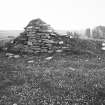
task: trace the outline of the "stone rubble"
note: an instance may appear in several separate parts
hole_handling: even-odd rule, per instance
[[[51,60],[53,57],[46,57],[48,58],[44,58],[47,60]]]
[[[29,63],[34,63],[34,60],[30,60],[30,61],[27,62]]]
[[[20,58],[20,55],[16,55],[11,53],[6,53],[5,56],[9,58]]]
[[[101,49],[104,50],[105,50],[105,42],[103,42],[102,45]]]

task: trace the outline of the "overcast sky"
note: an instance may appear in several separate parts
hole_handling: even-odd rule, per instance
[[[29,21],[36,18],[40,18],[44,21],[51,25],[52,27],[56,29],[73,30],[83,29],[89,27],[93,27],[97,25],[105,25],[105,0],[0,0],[0,29],[7,29],[5,30],[14,29],[21,30],[27,25]]]

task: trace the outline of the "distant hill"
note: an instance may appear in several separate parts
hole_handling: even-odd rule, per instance
[[[85,37],[85,39],[89,38],[96,39],[105,39],[105,26],[96,26],[95,28],[91,29],[89,28],[81,30],[61,30],[55,29],[55,32],[62,36],[63,35],[67,35],[67,32],[70,32],[75,33],[75,32],[79,34],[81,36],[79,37],[84,39]],[[8,38],[9,35],[9,38],[16,37],[19,35],[21,34],[19,33],[21,33],[25,30],[0,30],[0,39]]]
[[[14,37],[18,36],[23,30],[0,30],[0,39],[4,38],[8,38],[8,36],[11,37],[13,36]]]
[[[0,47],[6,46],[4,45],[11,40],[12,40],[22,32],[22,30],[0,30]]]

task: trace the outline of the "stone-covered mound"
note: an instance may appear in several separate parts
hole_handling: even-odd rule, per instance
[[[34,20],[33,20],[29,22],[29,24],[23,29],[25,29],[23,33],[22,33],[15,39],[10,43],[8,45],[7,51],[14,53],[25,54],[29,54],[46,53],[63,52],[69,52],[78,53],[80,54],[84,52],[95,53],[100,53],[101,49],[101,42],[88,40],[85,40],[77,38],[71,38],[70,35],[62,36],[56,33],[54,29],[40,19],[39,18]]]

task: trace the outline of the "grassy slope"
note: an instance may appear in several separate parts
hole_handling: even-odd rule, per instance
[[[62,53],[56,53],[50,56],[53,56],[53,59],[49,60],[45,60],[45,58],[49,56],[46,54],[41,56],[25,56],[20,58],[14,59],[16,58],[9,58],[5,56],[5,53],[0,53],[0,105],[13,105],[13,103],[17,103],[17,105],[104,105],[105,103],[105,56],[104,52],[100,52],[101,46],[101,42],[97,42],[84,40],[73,40],[69,43],[72,44],[72,48],[76,49],[74,52],[69,51],[61,54]],[[76,53],[75,51],[79,51],[77,50],[80,49],[84,52]],[[28,63],[29,60],[34,60],[34,62],[32,63]],[[86,53],[89,52],[89,51],[94,53]]]
[[[101,105],[105,104],[105,70],[104,72],[105,66],[105,56],[101,54],[93,56],[94,55],[88,54],[66,54],[67,53],[59,54],[54,54],[52,59],[48,61],[44,59],[49,55],[35,56],[27,56],[16,59],[12,58],[5,57],[5,54],[0,53],[0,105],[13,105],[11,104],[16,103],[19,105]],[[34,60],[34,63],[28,63],[29,60]]]

